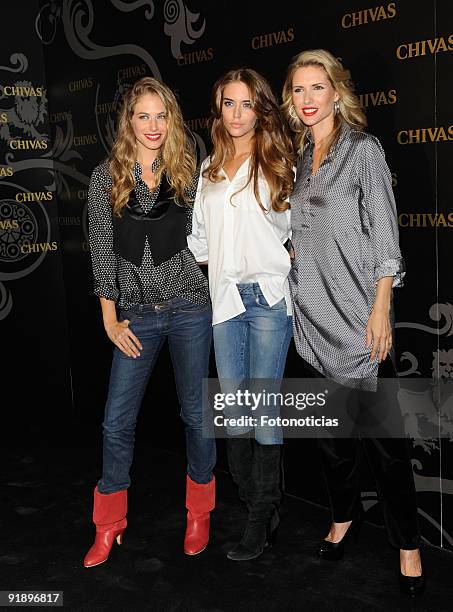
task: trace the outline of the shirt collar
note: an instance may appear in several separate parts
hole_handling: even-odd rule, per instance
[[[347,122],[343,120],[340,129],[340,133],[336,144],[338,145],[350,132],[352,130],[351,126]],[[312,134],[310,130],[308,129],[305,136],[308,146],[312,146],[314,143]],[[331,158],[333,152],[332,147],[327,154],[325,159]]]
[[[243,176],[248,175],[251,156],[248,156],[245,161],[241,164],[231,182],[235,182],[237,178],[241,178]],[[227,175],[225,171],[222,166],[222,171],[226,178],[229,180]]]
[[[159,156],[152,162],[151,167],[151,169],[154,174],[156,171],[160,166],[162,162],[162,158],[163,157]],[[137,160],[134,165],[134,169],[135,173],[138,178],[141,178],[142,172],[142,168],[139,162]]]

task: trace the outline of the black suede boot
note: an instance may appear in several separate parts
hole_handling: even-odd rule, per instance
[[[253,461],[253,446],[252,448],[253,439],[248,436],[237,436],[226,438],[227,453],[229,469],[233,480],[238,487],[238,494],[240,499],[246,504],[248,509],[250,507],[251,481],[251,477]]]
[[[261,555],[265,548],[274,544],[278,526],[280,521],[278,511],[281,498],[281,445],[262,445],[251,439],[253,449],[252,468],[249,488],[245,491],[245,497],[248,501],[249,515],[247,525],[241,541],[227,555],[228,559],[240,561],[251,560]]]

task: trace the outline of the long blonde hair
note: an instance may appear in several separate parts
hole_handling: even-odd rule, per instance
[[[135,179],[133,171],[137,153],[136,139],[133,130],[131,121],[135,106],[140,97],[146,94],[158,95],[165,107],[167,123],[167,135],[160,152],[162,162],[156,172],[156,182],[160,181],[161,175],[165,172],[169,183],[175,190],[177,199],[184,202],[186,198],[185,190],[191,183],[196,167],[196,161],[193,149],[190,145],[186,134],[182,114],[177,101],[173,93],[166,85],[152,77],[144,77],[138,81],[126,92],[119,115],[117,135],[109,159],[109,167],[113,185],[110,192],[111,202],[114,214],[119,215],[121,210],[126,204],[135,185]]]
[[[342,122],[344,121],[356,129],[363,130],[368,124],[358,98],[354,92],[354,88],[349,70],[345,69],[339,60],[328,51],[323,49],[303,51],[296,56],[288,68],[282,96],[283,100],[282,109],[291,129],[295,134],[295,147],[298,152],[302,153],[308,128],[297,116],[292,101],[292,85],[294,74],[299,68],[309,66],[319,66],[325,71],[332,86],[339,96],[338,105],[338,111],[334,117],[334,128],[323,148],[325,155],[334,146],[338,139]]]
[[[203,175],[215,183],[225,179],[220,172],[227,158],[234,156],[235,149],[232,138],[224,126],[222,115],[223,92],[227,85],[234,82],[243,82],[249,90],[252,108],[257,117],[257,122],[253,138],[248,180],[243,189],[252,181],[256,200],[262,209],[267,210],[262,204],[259,193],[258,178],[261,169],[270,191],[270,207],[277,212],[285,211],[289,206],[285,201],[291,193],[294,179],[293,172],[293,148],[290,136],[275,97],[266,79],[250,67],[227,71],[215,84],[212,91],[211,110],[211,136],[213,148],[209,164]]]

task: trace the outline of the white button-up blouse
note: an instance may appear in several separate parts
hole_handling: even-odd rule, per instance
[[[236,285],[240,283],[258,283],[270,307],[285,298],[288,315],[292,315],[290,294],[287,277],[291,267],[289,253],[283,245],[291,235],[289,210],[279,213],[270,209],[269,189],[263,176],[259,178],[259,190],[261,202],[268,212],[264,212],[256,200],[252,182],[244,189],[240,191],[247,181],[249,169],[249,158],[242,164],[231,182],[222,169],[225,180],[215,183],[202,176],[209,162],[209,157],[202,163],[193,214],[192,234],[188,236],[188,245],[198,262],[208,261],[209,284],[213,310],[213,325],[226,321],[244,312],[245,308]]]

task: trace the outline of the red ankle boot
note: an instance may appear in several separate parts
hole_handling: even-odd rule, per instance
[[[96,538],[94,543],[89,550],[84,559],[84,566],[88,568],[101,564],[107,560],[115,538],[117,543],[121,544],[124,531],[127,525],[126,515],[127,511],[127,489],[108,494],[99,493],[97,486],[94,491],[94,499],[93,520],[96,526]]]
[[[187,516],[187,525],[184,543],[184,552],[188,555],[195,555],[201,553],[206,547],[209,540],[210,518],[210,511],[214,509],[215,505],[215,476],[208,484],[201,484],[194,482],[187,474],[186,485],[186,507],[188,511]]]

